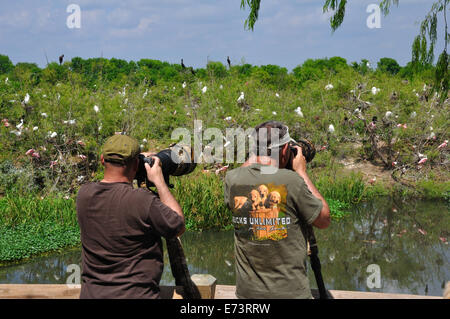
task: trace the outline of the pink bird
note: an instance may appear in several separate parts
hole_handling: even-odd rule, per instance
[[[441,149],[445,148],[448,144],[448,140],[445,140],[443,143],[438,146],[438,149]]]
[[[25,154],[28,156],[30,156],[36,158],[40,158],[40,154],[33,149],[29,149]]]
[[[418,163],[419,165],[420,163],[420,165],[425,163],[427,160],[427,158],[425,157],[421,159]]]
[[[225,171],[228,169],[229,165],[225,165],[227,166],[224,166],[216,170],[215,169],[215,173],[217,176],[220,172]]]

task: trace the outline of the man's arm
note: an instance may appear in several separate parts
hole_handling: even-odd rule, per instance
[[[304,180],[308,188],[314,196],[322,201],[323,205],[322,209],[319,215],[312,224],[316,227],[322,229],[327,228],[330,224],[331,220],[330,215],[330,210],[328,205],[326,201],[314,185],[310,179],[306,171],[306,160],[302,153],[301,147],[296,146],[297,150],[297,155],[293,161],[293,168]]]
[[[177,236],[181,236],[185,231],[184,215],[181,207],[172,194],[169,189],[164,180],[161,167],[160,160],[158,157],[153,157],[155,162],[151,168],[149,164],[145,163],[145,167],[147,172],[147,178],[156,186],[161,202],[170,208],[174,211],[180,216],[182,217],[183,221],[183,227]]]

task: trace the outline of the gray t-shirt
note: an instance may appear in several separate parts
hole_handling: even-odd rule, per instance
[[[311,225],[319,215],[323,205],[321,201],[313,195],[302,178],[296,172],[285,169],[280,169],[274,174],[261,174],[261,164],[253,164],[246,167],[241,167],[230,171],[226,174],[224,195],[226,204],[233,213],[233,222],[235,230],[236,286],[237,298],[311,298],[310,287],[306,272],[306,224]]]

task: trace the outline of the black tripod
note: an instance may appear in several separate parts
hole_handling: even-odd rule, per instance
[[[324,283],[321,270],[321,264],[318,255],[318,248],[314,232],[312,226],[307,225],[307,240],[309,248],[308,249],[308,256],[309,254],[311,264],[317,284],[319,292],[320,299],[328,299],[328,295]]]

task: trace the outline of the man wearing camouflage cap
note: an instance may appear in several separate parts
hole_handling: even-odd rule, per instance
[[[134,139],[125,135],[114,135],[105,142],[100,160],[104,168],[104,177],[102,181],[83,185],[78,192],[77,203],[77,215],[81,232],[82,254],[82,277],[80,298],[159,298],[159,284],[163,269],[163,251],[161,237],[170,238],[181,235],[185,229],[184,217],[181,207],[170,192],[164,180],[159,159],[153,156],[155,163],[152,167],[145,163],[148,179],[157,187],[159,197],[141,188],[133,188],[132,183],[138,169],[140,149],[138,142]]]

